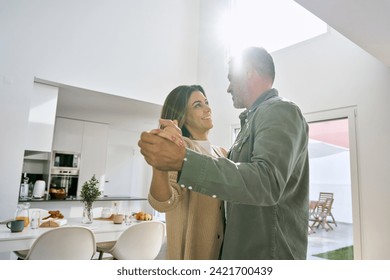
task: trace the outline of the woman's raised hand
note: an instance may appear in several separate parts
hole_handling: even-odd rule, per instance
[[[178,124],[177,120],[172,120],[160,119],[159,124],[160,122],[160,127],[161,128],[150,131],[150,133],[158,135],[169,140],[173,142],[179,146],[183,146],[184,145],[182,133],[181,129],[178,126]]]

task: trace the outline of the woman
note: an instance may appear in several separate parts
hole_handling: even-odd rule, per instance
[[[149,195],[149,201],[153,208],[160,212],[166,212],[167,242],[167,259],[218,259],[223,239],[224,223],[224,211],[223,202],[214,198],[182,188],[177,183],[177,172],[167,172],[154,169]],[[180,145],[185,145],[189,148],[203,154],[209,154],[215,157],[226,157],[226,151],[210,144],[208,140],[208,132],[213,126],[210,108],[202,86],[177,86],[167,97],[163,106],[161,115],[162,119],[173,120],[182,131],[183,138],[174,136],[172,131],[160,129],[160,135],[169,139]]]

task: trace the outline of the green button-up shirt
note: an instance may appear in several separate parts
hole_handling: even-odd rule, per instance
[[[245,110],[240,116],[241,122],[241,130],[234,144],[230,150],[228,159],[222,158],[211,158],[187,149],[187,154],[180,176],[179,183],[184,187],[191,187],[192,191],[200,192],[227,202],[227,219],[222,254],[222,259],[306,259],[308,234],[309,163],[308,158],[308,126],[301,113],[300,109],[293,103],[279,97],[277,90],[271,89],[260,97],[249,110]]]

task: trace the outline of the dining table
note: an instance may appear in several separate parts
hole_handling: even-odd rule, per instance
[[[9,252],[29,249],[35,240],[42,234],[47,231],[54,229],[56,227],[41,227],[34,229],[28,226],[21,232],[11,232],[9,228],[7,228],[6,224],[0,224],[0,252]],[[131,225],[121,224],[114,224],[112,220],[98,219],[94,220],[91,224],[83,224],[81,216],[80,218],[70,218],[66,219],[66,224],[61,227],[78,226],[82,226],[91,229],[95,236],[96,242],[116,241],[123,231]],[[132,223],[136,223],[139,221],[135,221]]]

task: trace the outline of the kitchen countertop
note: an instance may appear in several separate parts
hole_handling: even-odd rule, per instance
[[[123,201],[142,200],[147,200],[147,198],[134,197],[130,196],[102,196],[104,197],[99,197],[95,200],[98,201]],[[73,201],[81,201],[81,198],[79,197],[71,197],[73,198],[59,199],[50,199],[48,200],[43,198],[41,199],[19,199],[19,202],[57,202],[62,201],[60,202]]]

